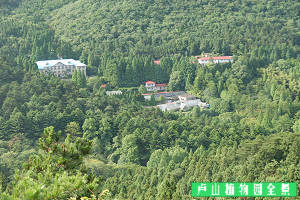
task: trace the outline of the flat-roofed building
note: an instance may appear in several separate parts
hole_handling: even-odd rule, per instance
[[[123,94],[122,91],[118,90],[119,91],[106,91],[106,95],[110,96],[113,95],[122,95]]]
[[[169,91],[171,92],[166,92],[150,93],[145,93],[141,95],[144,96],[145,100],[149,100],[151,99],[151,95],[154,95],[154,97],[157,101],[161,96],[164,98],[170,100],[178,100],[178,96],[180,95],[184,95],[186,93],[183,91]]]
[[[181,102],[190,100],[194,100],[197,98],[195,96],[188,94],[182,94],[184,95],[179,95],[178,97]]]
[[[181,103],[178,101],[175,102],[164,104],[157,105],[158,108],[163,111],[176,111],[180,109]]]
[[[232,56],[224,56],[210,57],[207,55],[204,56],[206,57],[196,56],[195,56],[200,64],[205,65],[211,63],[216,63],[214,64],[221,63],[226,63],[233,62],[233,60]]]

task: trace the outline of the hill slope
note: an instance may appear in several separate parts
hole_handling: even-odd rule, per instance
[[[104,1],[80,0],[74,1],[45,1],[41,2],[34,0],[26,1],[16,10],[20,13],[25,11],[31,15],[35,14],[46,20],[47,24],[53,29],[58,37],[64,41],[70,42],[75,49],[80,50],[96,47],[100,54],[104,51],[119,53],[149,54],[158,57],[175,53],[193,55],[201,53],[202,51],[223,54],[241,54],[260,46],[293,46],[297,43],[299,20],[299,3],[292,1],[266,1],[248,0],[244,1],[234,0],[229,2],[224,0],[218,1],[182,1],[178,0],[166,1],[134,1],[130,0]]]

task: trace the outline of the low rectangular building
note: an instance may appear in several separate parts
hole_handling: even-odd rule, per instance
[[[153,94],[155,99],[158,100],[161,96],[165,98],[165,99],[174,100],[178,100],[178,96],[180,95],[184,95],[186,93],[183,91],[178,91],[174,92],[173,91],[169,92],[165,92],[151,93],[145,93],[141,95],[144,96],[145,100],[149,100],[151,99],[151,95]]]
[[[119,91],[106,91],[106,95],[110,96],[111,95],[122,95],[123,94],[122,91],[118,90]]]
[[[161,104],[157,106],[160,110],[165,111],[175,111],[179,110],[183,111],[187,111],[197,106],[201,108],[209,108],[210,106],[210,105],[206,103],[201,101],[201,100],[196,98],[195,96],[184,93],[185,94],[178,95],[178,101],[176,101],[164,104]]]
[[[216,63],[214,64],[221,63],[226,63],[233,62],[233,60],[232,56],[225,56],[209,57],[207,54],[205,57],[197,56],[195,56],[200,64],[205,65],[211,63]]]
[[[181,102],[190,100],[194,100],[197,98],[195,96],[188,94],[182,94],[184,95],[179,95],[178,97]]]
[[[181,103],[178,101],[175,102],[164,104],[157,105],[158,108],[163,111],[178,111],[180,109]]]
[[[201,108],[208,108],[211,106],[208,104],[203,102],[199,99],[195,99],[193,100],[189,100],[182,102],[181,103],[180,108],[182,111],[186,111],[191,109],[196,106],[200,107]]]

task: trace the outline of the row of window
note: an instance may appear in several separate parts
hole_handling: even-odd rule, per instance
[[[55,66],[47,68],[51,70],[64,69],[73,69],[76,67],[74,66]],[[82,65],[81,67],[77,67],[77,68],[81,69],[85,69],[84,68]],[[45,69],[47,69],[46,67]]]
[[[53,69],[55,70],[56,69],[72,69],[75,67],[73,66],[59,66],[55,67],[54,65]]]
[[[50,72],[50,71],[57,74],[68,73],[72,73],[75,71],[72,69],[70,70],[42,70],[45,72]],[[81,71],[85,72],[84,71],[83,68]]]

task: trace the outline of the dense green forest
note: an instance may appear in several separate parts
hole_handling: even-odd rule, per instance
[[[228,1],[202,0],[181,1],[177,0],[122,1],[90,0],[0,0],[0,199],[79,199],[84,196],[93,199],[154,199],[171,200],[192,199],[190,192],[192,182],[300,182],[300,60],[299,56],[300,26],[300,2],[288,0],[232,0]],[[145,108],[144,99],[136,88],[148,80],[168,83],[168,90],[184,90],[211,104],[209,109],[195,108],[188,112],[163,112],[156,108]],[[78,59],[87,64],[87,79],[78,74],[68,81],[53,76],[40,74],[35,64],[36,60],[55,59],[59,57]],[[216,55],[233,55],[234,63],[200,65],[193,62],[193,56],[205,53]],[[107,89],[121,88],[124,92],[121,96],[107,96],[101,84],[108,84]],[[152,63],[156,59],[160,59],[161,65]]]

